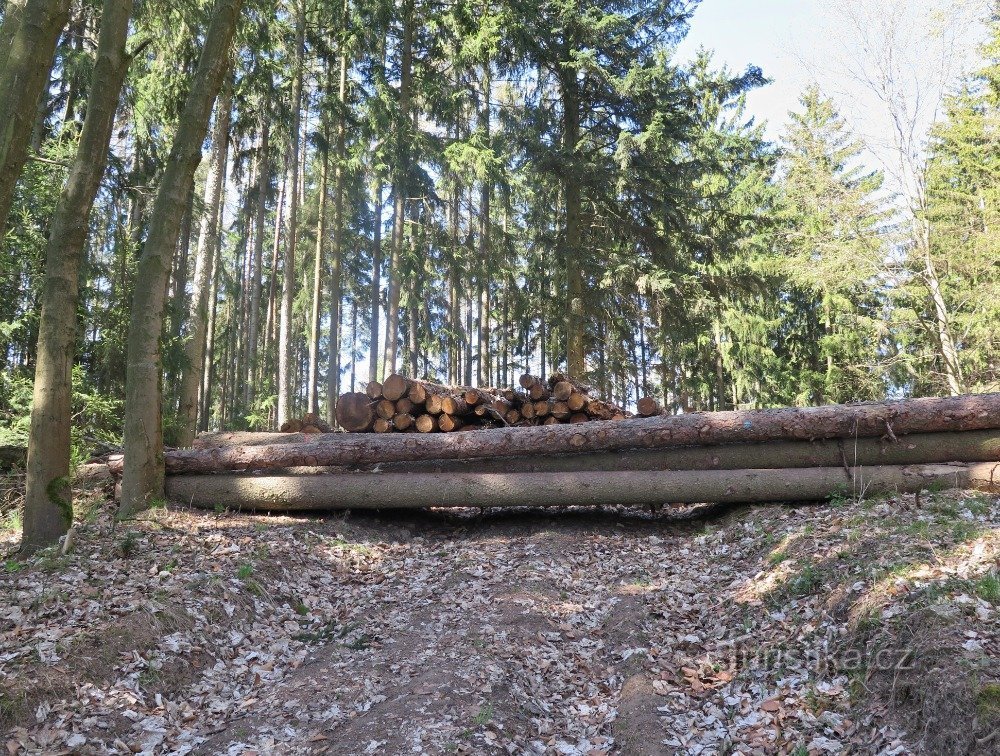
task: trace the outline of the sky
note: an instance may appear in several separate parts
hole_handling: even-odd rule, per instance
[[[933,53],[948,51],[950,86],[975,63],[984,28],[978,21],[985,18],[988,0],[702,0],[692,19],[690,33],[678,49],[682,58],[690,59],[700,46],[714,51],[715,62],[741,71],[751,64],[759,66],[773,83],[748,95],[748,111],[768,123],[768,136],[777,139],[784,129],[789,111],[797,109],[801,91],[815,81],[826,95],[833,96],[850,125],[870,143],[870,159],[881,164],[887,159],[884,150],[890,127],[884,107],[857,78],[862,59],[866,59],[865,42],[876,52],[884,35],[895,34],[906,51],[899,66],[911,93],[919,86],[925,89],[944,58]],[[921,130],[925,132],[937,114],[930,108],[917,114]],[[857,8],[863,24],[853,26],[843,11],[844,5]]]

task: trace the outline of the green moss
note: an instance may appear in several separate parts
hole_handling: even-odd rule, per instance
[[[977,708],[981,716],[991,719],[1000,718],[1000,683],[993,683],[985,685],[981,688],[977,696]]]
[[[66,529],[72,526],[73,516],[71,481],[68,476],[61,476],[50,481],[46,488],[46,494],[49,499],[61,512]]]

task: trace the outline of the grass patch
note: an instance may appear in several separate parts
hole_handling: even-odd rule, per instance
[[[977,696],[977,710],[982,717],[990,719],[994,719],[1000,717],[1000,683],[992,683],[986,685],[981,688]]]
[[[788,586],[790,593],[795,596],[803,596],[813,592],[822,584],[822,577],[819,570],[811,563],[805,563],[797,574],[789,581]]]
[[[975,592],[978,597],[986,601],[996,604],[1000,604],[1000,576],[996,573],[990,573],[980,578],[975,584]]]
[[[473,721],[476,727],[480,727],[485,725],[492,721],[495,714],[494,706],[488,703],[482,706]]]

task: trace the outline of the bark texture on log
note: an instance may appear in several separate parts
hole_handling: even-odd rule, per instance
[[[281,472],[312,470],[314,474],[378,470],[389,472],[525,472],[688,470],[879,466],[961,462],[1000,462],[1000,433],[993,431],[971,431],[951,434],[918,434],[907,436],[895,442],[879,439],[833,440],[811,442],[795,441],[754,444],[732,444],[710,447],[686,447],[674,449],[642,450],[466,460],[436,460],[387,463],[372,461],[368,464],[306,468],[285,468]],[[224,447],[228,445],[282,443],[287,437],[299,442],[308,441],[308,437],[280,434],[211,434],[200,437],[201,443]]]
[[[633,505],[676,503],[752,503],[786,501],[818,501],[834,495],[853,496],[913,492],[929,488],[976,488],[989,491],[1000,491],[1000,463],[972,465],[887,466],[861,469],[812,468],[764,470],[587,473],[491,474],[348,474],[339,476],[265,477],[246,475],[176,476],[168,480],[168,498],[184,505],[277,511],[489,506],[498,507],[602,505],[612,504]]]
[[[895,438],[907,434],[995,429],[1000,427],[1000,394],[936,399],[920,399],[881,403],[641,418],[611,423],[593,422],[522,429],[516,428],[483,430],[477,433],[419,437],[394,435],[377,438],[363,435],[333,434],[319,436],[307,443],[173,451],[167,455],[167,467],[171,473],[193,473],[232,470],[356,464],[441,459],[482,459],[494,457],[590,452],[792,440],[871,438]]]

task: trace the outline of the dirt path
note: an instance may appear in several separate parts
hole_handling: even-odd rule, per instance
[[[733,753],[910,753],[918,747],[893,728],[890,708],[858,687],[858,678],[838,664],[854,637],[852,606],[804,562],[849,541],[846,527],[859,511],[842,507],[771,507],[706,513],[696,520],[630,510],[353,516],[323,520],[161,512],[126,533],[107,534],[99,523],[81,530],[76,556],[9,569],[3,579],[15,598],[11,611],[0,610],[4,671],[71,670],[75,653],[94,661],[69,678],[26,690],[3,673],[9,752],[32,751],[187,753],[535,753],[582,754]],[[109,633],[131,617],[127,633]],[[846,567],[828,577],[843,583]]]

